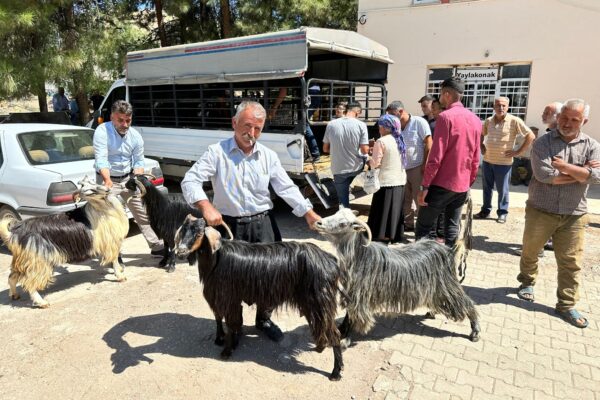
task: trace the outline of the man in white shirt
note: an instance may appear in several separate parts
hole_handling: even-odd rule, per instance
[[[313,211],[310,201],[304,198],[283,168],[275,152],[257,142],[264,126],[267,114],[262,105],[256,102],[246,101],[240,104],[232,121],[234,136],[211,146],[186,174],[181,184],[184,197],[189,204],[200,209],[208,225],[217,226],[224,222],[230,227],[235,238],[253,243],[281,241],[281,236],[275,220],[271,213],[273,206],[269,191],[269,184],[278,196],[287,202],[296,216],[303,216],[310,228],[321,217]],[[267,335],[271,340],[280,341],[284,335],[270,318],[272,310],[257,309],[256,320],[256,327]],[[204,182],[211,180],[214,196],[211,204],[202,187]]]

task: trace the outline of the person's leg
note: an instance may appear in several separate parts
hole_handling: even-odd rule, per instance
[[[427,237],[434,239],[431,235],[433,226],[436,221],[438,216],[443,212],[449,198],[452,196],[453,192],[450,192],[438,186],[431,186],[425,199],[428,204],[427,206],[419,207],[418,215],[415,230],[415,240],[418,240],[422,238]]]
[[[305,139],[310,151],[311,155],[314,159],[318,159],[316,158],[320,157],[320,153],[318,145],[315,137],[309,124],[307,122],[305,134]]]
[[[276,241],[281,238],[277,224],[274,218],[273,219],[270,214],[259,220],[248,224],[247,225],[245,236],[253,243],[267,243]],[[283,338],[283,334],[280,328],[271,320],[271,316],[274,309],[275,308],[257,304],[257,308],[255,320],[255,325],[257,329],[265,333],[268,338],[274,341],[279,341]]]
[[[557,230],[553,233],[554,243],[554,251],[558,269],[557,278],[557,295],[558,301],[555,308],[559,311],[566,311],[574,308],[579,298],[580,272],[582,263],[585,228],[587,221],[587,215],[579,215],[577,216],[561,216],[561,222]]]
[[[421,184],[422,178],[421,168],[419,167],[406,170],[407,180],[404,189],[403,211],[405,230],[414,230],[415,224],[416,211],[418,210],[417,195],[418,197],[418,189]]]
[[[483,200],[483,204],[480,213],[479,213],[482,217],[487,216],[491,213],[491,209],[492,196],[494,181],[494,174],[493,165],[484,161],[482,166]]]
[[[509,200],[509,187],[512,165],[493,165],[496,188],[498,193],[498,202],[497,215],[499,216],[508,214]]]
[[[338,198],[339,204],[345,206],[343,207],[349,208],[349,184],[346,174],[336,174],[333,178],[336,191]]]
[[[520,272],[517,277],[517,279],[523,287],[531,286],[535,285],[538,272],[538,260],[539,254],[547,240],[552,234],[558,225],[560,217],[554,214],[546,213],[526,205],[525,216],[525,224],[522,242],[522,251],[520,261]]]
[[[126,189],[123,189],[117,186],[113,186],[111,189],[112,193],[118,196],[124,201],[131,213],[143,236],[147,242],[150,249],[154,252],[161,250],[164,246],[162,240],[158,238],[156,234],[151,227],[146,210],[141,199],[136,196],[133,196],[133,193]]]
[[[456,242],[460,228],[462,209],[467,197],[468,192],[464,192],[462,193],[454,193],[449,198],[444,210],[445,219],[444,222],[444,228],[445,244],[450,247],[453,247]]]

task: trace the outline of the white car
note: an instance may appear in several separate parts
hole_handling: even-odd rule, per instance
[[[94,167],[94,154],[92,144],[94,130],[88,128],[69,125],[25,123],[0,123],[0,219],[9,213],[20,219],[69,211],[77,207],[73,200],[73,194],[77,189],[77,183],[86,175],[92,177],[96,174]],[[162,172],[157,161],[145,158],[145,172],[155,176],[154,184],[162,191],[166,192]]]

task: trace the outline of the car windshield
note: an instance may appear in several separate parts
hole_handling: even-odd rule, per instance
[[[30,132],[19,134],[18,139],[30,163],[34,165],[40,165],[85,160],[94,158],[93,142],[93,130],[84,129],[86,130],[61,130]]]

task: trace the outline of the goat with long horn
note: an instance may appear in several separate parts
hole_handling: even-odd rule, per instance
[[[425,307],[436,313],[440,313],[454,321],[461,321],[468,317],[471,323],[470,339],[478,342],[480,330],[478,314],[472,301],[465,293],[458,280],[456,273],[457,262],[461,262],[465,246],[459,242],[453,250],[432,240],[423,240],[396,248],[390,248],[380,243],[370,243],[371,236],[369,227],[356,216],[350,209],[341,207],[338,212],[317,222],[314,227],[331,242],[336,249],[343,273],[343,285],[348,296],[344,301],[348,313],[340,328],[342,337],[347,337],[352,329],[363,334],[372,328],[375,322],[374,314],[378,312],[392,312],[403,313],[410,312],[420,307]]]
[[[121,203],[105,186],[97,184],[87,177],[79,182],[80,188],[76,195],[87,202],[84,207],[67,213],[33,218],[23,221],[17,221],[10,217],[0,220],[0,236],[12,254],[11,270],[8,281],[10,298],[14,300],[18,299],[17,283],[30,293],[34,305],[45,309],[50,304],[37,293],[48,286],[52,281],[53,268],[65,263],[83,261],[92,257],[98,257],[101,265],[111,265],[118,281],[126,280],[123,267],[118,260],[120,249],[129,229],[129,222]]]

